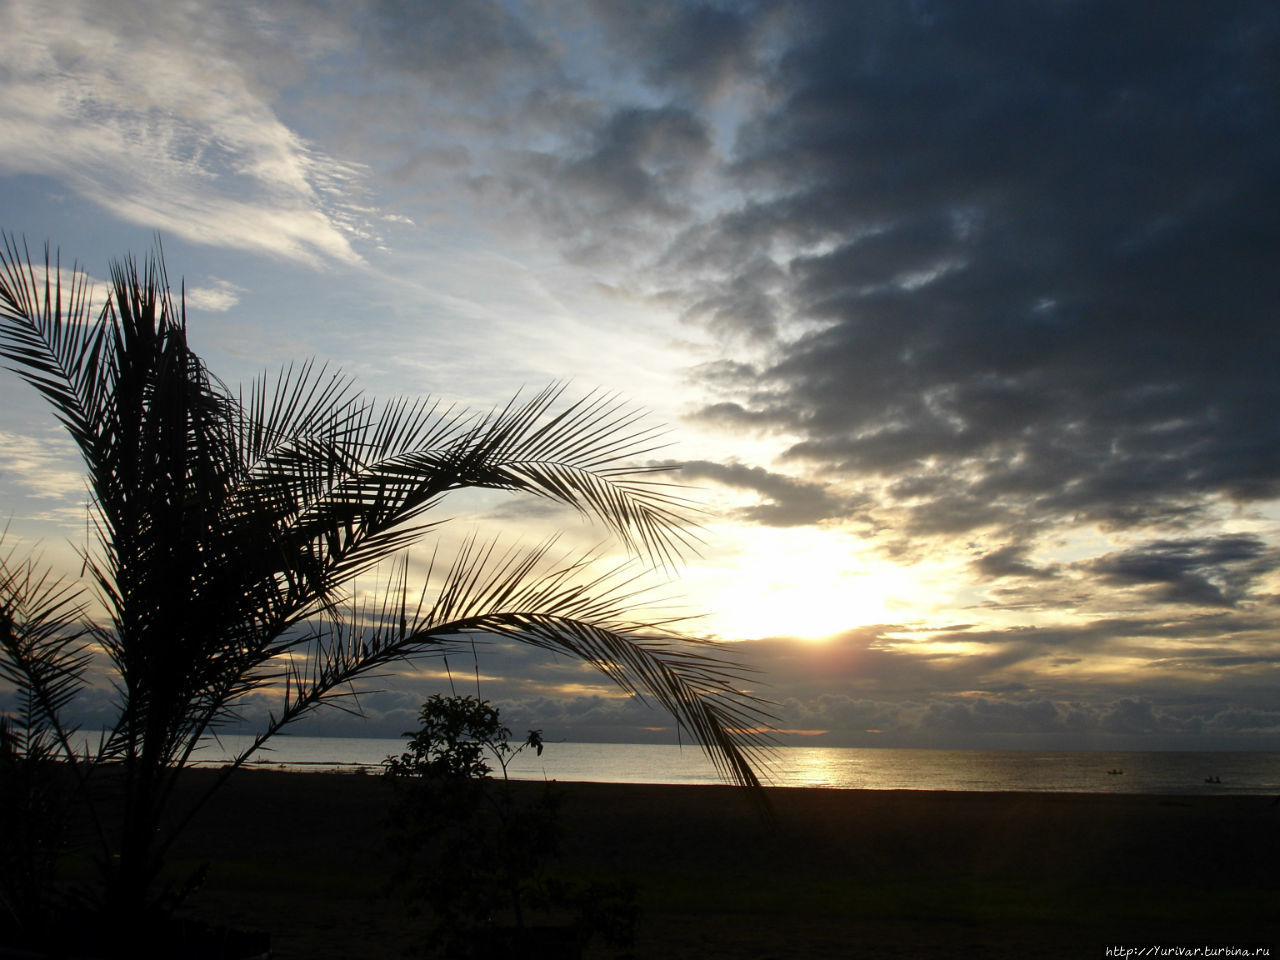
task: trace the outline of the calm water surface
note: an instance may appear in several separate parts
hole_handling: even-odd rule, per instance
[[[1280,753],[1226,752],[1110,752],[945,750],[809,747],[780,747],[762,771],[769,783],[779,786],[816,786],[837,788],[1233,795],[1248,794],[1280,795]],[[712,765],[698,748],[661,745],[550,743],[540,758],[528,750],[515,759],[509,771],[512,778],[636,783],[707,784],[720,782]],[[296,769],[339,769],[376,771],[385,756],[403,751],[403,741],[394,739],[285,737],[272,741],[273,750],[261,754],[258,764]],[[229,735],[196,755],[203,764],[221,763],[245,740]],[[1205,783],[1216,776],[1221,783]]]

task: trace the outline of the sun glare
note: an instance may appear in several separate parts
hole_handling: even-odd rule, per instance
[[[708,625],[713,632],[728,640],[781,636],[820,639],[864,624],[898,622],[910,614],[910,572],[885,565],[857,552],[844,537],[823,532],[776,530],[752,532],[749,542],[698,591],[697,598],[708,612]]]

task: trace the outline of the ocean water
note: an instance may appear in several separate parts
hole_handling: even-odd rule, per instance
[[[1232,752],[1107,752],[796,747],[778,747],[761,767],[762,779],[773,786],[872,789],[1126,793],[1173,795],[1280,795],[1280,753]],[[722,783],[708,758],[696,747],[646,744],[548,743],[541,757],[526,750],[508,768],[511,778],[632,783],[705,784]],[[262,752],[253,764],[299,770],[339,770],[377,772],[384,757],[403,751],[402,739],[297,737],[284,736],[271,741],[271,751]],[[200,764],[220,764],[248,741],[233,735],[196,753]]]

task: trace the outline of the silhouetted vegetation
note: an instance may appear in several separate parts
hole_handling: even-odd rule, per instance
[[[424,401],[373,402],[340,374],[308,361],[233,392],[216,378],[188,344],[185,306],[171,294],[161,256],[113,263],[109,297],[95,317],[82,273],[67,281],[47,250],[42,268],[10,237],[0,255],[0,355],[49,402],[81,454],[88,474],[90,542],[83,549],[85,593],[7,555],[0,578],[0,670],[17,692],[15,722],[5,728],[5,802],[16,818],[9,828],[33,833],[35,847],[6,854],[5,903],[12,914],[39,915],[42,893],[25,900],[10,891],[48,885],[70,802],[82,803],[102,877],[96,907],[102,937],[124,952],[155,928],[200,880],[163,877],[166,852],[214,790],[276,733],[326,703],[344,705],[355,681],[405,658],[444,652],[483,633],[582,658],[631,693],[654,700],[738,783],[756,785],[749,757],[759,728],[758,701],[738,691],[739,668],[664,621],[637,619],[633,566],[590,574],[587,557],[557,558],[550,543],[523,551],[470,537],[450,560],[436,557],[415,600],[405,549],[431,535],[439,521],[427,518],[450,491],[471,487],[529,493],[566,504],[607,525],[641,562],[671,565],[692,537],[684,505],[649,469],[629,462],[652,448],[655,435],[614,399],[597,396],[563,404],[557,387],[484,415]],[[178,805],[174,785],[204,736],[241,718],[255,695],[275,704],[248,746],[198,798]],[[76,752],[76,701],[99,672],[110,685],[114,718],[95,751]],[[54,757],[62,766],[56,802],[45,804],[35,775]],[[371,593],[356,590],[354,579],[385,562],[392,568]]]
[[[411,738],[403,755],[385,760],[386,775],[395,789],[389,817],[389,840],[398,864],[390,886],[415,915],[424,904],[431,915],[430,950],[440,956],[492,956],[498,938],[513,950],[508,955],[527,955],[530,938],[553,938],[558,957],[571,955],[596,934],[617,945],[633,937],[636,914],[634,890],[621,880],[586,882],[555,875],[550,869],[559,849],[561,793],[548,782],[535,794],[514,792],[508,779],[509,763],[525,748],[543,752],[540,731],[530,731],[519,747],[511,744],[511,731],[502,725],[497,707],[478,697],[434,696],[422,705],[420,730],[404,734]],[[495,780],[490,762],[497,763],[502,777]]]

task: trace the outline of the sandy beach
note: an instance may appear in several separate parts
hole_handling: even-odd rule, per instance
[[[632,956],[639,958],[978,957],[1097,957],[1116,946],[1268,947],[1280,957],[1280,808],[1268,797],[1167,798],[1143,796],[768,789],[775,820],[766,822],[744,794],[730,787],[658,786],[563,783],[565,840],[558,870],[582,877],[629,877],[638,884],[643,915]],[[176,869],[211,860],[209,879],[186,908],[194,917],[271,933],[273,955],[282,958],[366,958],[410,955],[421,933],[397,900],[382,894],[389,859],[381,823],[387,788],[378,776],[248,770],[237,774],[198,819],[171,859]],[[622,956],[600,947],[588,956]]]

